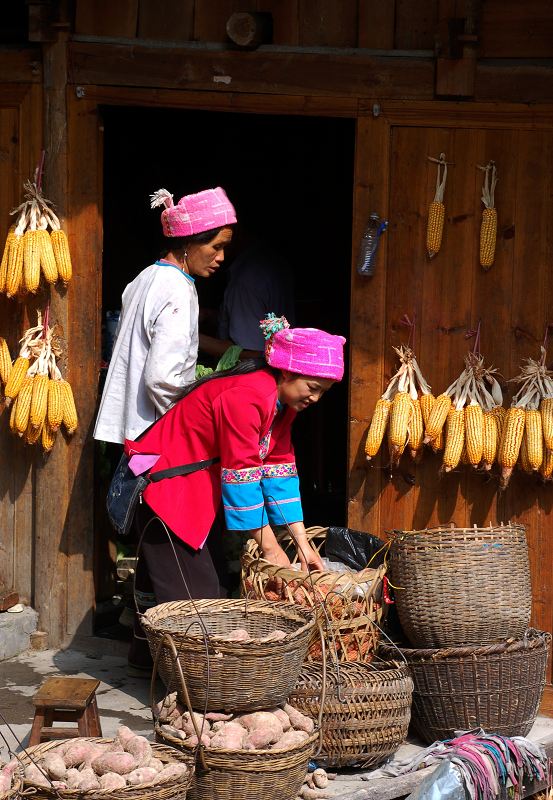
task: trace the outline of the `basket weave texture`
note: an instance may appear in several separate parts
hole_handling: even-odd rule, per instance
[[[6,792],[0,792],[0,800],[15,800],[19,797],[23,787],[23,771],[21,767],[19,767],[14,774],[11,788]]]
[[[371,664],[347,663],[327,667],[326,682],[326,695],[322,713],[323,742],[321,751],[316,760],[322,767],[341,767],[355,765],[365,768],[374,768],[381,764],[398,749],[406,737],[410,719],[413,683],[406,667],[394,662],[387,663],[375,661]],[[322,691],[323,675],[322,665],[311,663],[304,666],[289,702],[301,712],[313,718],[318,717]]]
[[[308,573],[274,565],[262,558],[257,543],[250,538],[242,557],[241,587],[243,595],[275,601],[284,599],[315,610],[323,628],[328,650],[341,661],[369,661],[376,650],[378,644],[383,613],[382,600],[382,584],[386,569],[385,565],[356,572],[344,572],[312,571]],[[308,540],[317,551],[323,553],[328,528],[312,527],[307,529]],[[308,661],[318,661],[322,658],[321,641],[315,632],[309,647]],[[290,536],[286,534],[278,537],[281,545],[291,557],[295,549]],[[293,564],[298,562],[296,554],[291,560]]]
[[[470,645],[481,646],[510,638],[521,639],[529,624],[531,609],[531,588],[528,550],[524,526],[510,524],[485,528],[466,528],[442,527],[420,531],[397,532],[391,544],[389,555],[390,581],[397,588],[395,596],[398,615],[407,640],[415,648],[438,648]]]
[[[421,738],[430,743],[441,739],[452,738],[456,732],[481,727],[487,732],[506,736],[527,735],[535,721],[543,693],[551,634],[529,629],[522,640],[508,640],[488,646],[438,649],[401,649],[414,680],[412,724]],[[397,649],[388,645],[381,645],[380,651],[384,658],[392,658]]]
[[[152,749],[152,756],[161,760],[164,764],[184,762],[188,768],[187,775],[180,781],[172,778],[161,784],[150,783],[139,786],[129,786],[123,789],[111,790],[77,790],[48,789],[24,782],[26,788],[32,786],[35,790],[32,796],[39,799],[54,800],[61,798],[65,800],[168,800],[174,798],[181,800],[185,800],[188,790],[193,779],[195,761],[193,756],[186,752],[177,753],[172,747],[156,743],[151,745]],[[20,758],[24,767],[32,763],[32,759],[36,762],[52,749],[63,743],[59,740],[53,740],[27,748]],[[82,737],[80,742],[111,743],[113,739],[102,738]]]
[[[289,603],[247,600],[198,600],[163,603],[150,609],[140,618],[154,659],[164,635],[169,632],[175,644],[190,697],[192,708],[234,712],[271,708],[286,701],[301,669],[316,622],[312,610]],[[168,690],[176,689],[182,702],[186,701],[176,675],[173,655],[168,647],[163,644],[159,660],[159,674]],[[224,637],[239,628],[246,629],[252,638],[248,641],[227,641]],[[278,641],[259,641],[278,629],[287,635]]]
[[[309,761],[313,757],[319,736],[319,732],[314,732],[309,738],[296,747],[285,750],[215,750],[203,749],[202,754],[206,769],[202,768],[199,762],[188,795],[188,800],[271,800],[293,800],[298,794],[306,775]],[[194,752],[194,748],[189,747],[180,740],[166,734],[156,725],[155,731],[156,741],[167,743],[189,755]]]

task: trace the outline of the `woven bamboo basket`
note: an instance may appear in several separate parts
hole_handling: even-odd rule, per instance
[[[272,601],[287,600],[316,611],[324,631],[330,653],[341,661],[369,661],[378,645],[383,614],[382,591],[386,568],[383,564],[374,569],[368,568],[358,572],[335,572],[313,571],[308,573],[271,564],[260,556],[260,549],[254,540],[250,538],[242,557],[241,587],[243,595]],[[326,534],[329,528],[311,527],[307,531],[308,540],[317,551],[323,553]],[[309,648],[308,661],[319,661],[322,656],[320,639],[314,631]],[[279,542],[286,551],[291,549],[296,552],[289,534],[279,535]],[[293,564],[297,562],[297,555],[290,554]]]
[[[5,793],[0,792],[0,800],[17,800],[19,797],[23,787],[23,770],[20,766],[14,774],[11,788]],[[0,763],[0,767],[3,766],[1,761]]]
[[[395,593],[397,611],[405,636],[413,647],[436,648],[489,644],[510,638],[521,639],[529,624],[531,609],[531,589],[528,550],[524,526],[510,524],[484,528],[466,528],[442,527],[420,531],[396,532],[389,551],[390,582],[398,588]]]
[[[480,727],[490,733],[496,733],[506,736],[527,735],[535,721],[543,692],[551,634],[529,629],[522,640],[511,639],[488,646],[439,649],[401,649],[414,680],[412,725],[421,738],[430,743],[455,736],[456,731],[464,731]],[[397,657],[397,648],[387,645],[381,645],[380,651],[384,658]]]
[[[191,708],[235,712],[270,708],[285,702],[299,675],[316,622],[314,613],[309,609],[284,602],[241,600],[201,600],[164,603],[150,609],[140,618],[154,659],[165,634],[170,634],[175,644],[190,696]],[[163,645],[159,663],[159,673],[167,689],[176,688],[181,702],[185,701],[180,684],[176,681],[175,658],[171,648]],[[252,638],[248,641],[227,641],[224,637],[239,628],[246,629]],[[279,641],[262,641],[277,629],[287,634]]]
[[[363,768],[376,768],[398,749],[406,737],[410,719],[413,683],[406,667],[396,662],[381,662],[376,660],[370,664],[344,663],[334,666],[327,665],[326,694],[322,711],[321,725],[323,737],[321,750],[317,757],[317,763],[326,767],[340,767],[357,765]],[[313,718],[318,718],[323,684],[323,670],[320,664],[304,664],[297,683],[288,701],[304,714]]]
[[[163,783],[157,784],[153,783],[136,786],[129,786],[123,789],[113,790],[76,790],[48,789],[40,787],[25,781],[25,789],[34,788],[33,797],[39,800],[57,800],[61,799],[66,800],[167,800],[171,799],[185,800],[189,788],[193,780],[195,759],[191,754],[183,752],[178,753],[171,747],[162,744],[154,743],[152,747],[152,755],[161,760],[164,764],[175,763],[185,763],[189,769],[186,775],[182,780],[169,779]],[[27,748],[20,757],[23,767],[37,761],[48,752],[63,743],[59,740],[53,740]],[[102,743],[111,743],[114,739],[83,737],[80,741]]]
[[[271,800],[295,800],[307,773],[309,761],[314,755],[319,737],[319,733],[315,732],[300,745],[286,750],[217,750],[201,749],[196,771],[188,795],[188,800]],[[167,734],[156,724],[155,731],[156,741],[171,745],[191,757],[195,749],[190,747],[181,740]]]

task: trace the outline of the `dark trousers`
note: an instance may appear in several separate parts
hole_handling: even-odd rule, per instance
[[[140,543],[135,581],[135,589],[137,604],[141,613],[158,604],[178,600],[223,598],[227,596],[228,575],[222,547],[223,525],[223,514],[218,514],[203,548],[195,551],[168,529],[146,504],[138,505],[135,521],[135,528]],[[128,661],[139,666],[150,666],[152,662],[146,638],[136,615]]]

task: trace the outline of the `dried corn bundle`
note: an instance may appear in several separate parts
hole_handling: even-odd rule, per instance
[[[543,397],[540,403],[540,411],[542,419],[542,427],[545,446],[548,451],[553,451],[553,391],[551,396],[548,395]],[[550,392],[547,388],[546,391]]]
[[[12,368],[12,363],[11,356],[7,342],[4,338],[0,337],[0,384],[7,384]]]
[[[456,468],[460,461],[465,443],[465,431],[464,408],[451,408],[447,415],[445,444],[443,458],[443,468],[446,473]]]
[[[14,424],[15,430],[21,437],[25,432],[29,424],[29,417],[31,405],[31,400],[33,392],[33,378],[27,375],[24,380],[15,402],[15,411]]]
[[[45,198],[35,182],[26,181],[24,185],[24,201],[10,213],[17,216],[16,225],[11,228],[7,238],[0,269],[0,292],[4,292],[9,296],[21,296],[27,293],[36,293],[40,287],[41,275],[48,284],[55,284],[60,278],[66,286],[72,275],[71,261],[65,232],[61,231],[59,219],[54,212],[52,203]]]
[[[432,258],[439,252],[441,244],[445,217],[445,207],[443,202],[445,187],[447,176],[447,163],[445,159],[445,154],[441,153],[439,159],[429,157],[429,159],[438,165],[436,181],[436,186],[434,199],[429,206],[426,237],[426,245],[428,257]],[[443,167],[443,173],[440,172]]]
[[[496,459],[498,444],[498,424],[496,416],[493,411],[484,411],[483,418],[483,437],[482,460],[482,468],[487,471],[490,471],[492,466]]]
[[[486,172],[482,192],[482,201],[484,205],[480,231],[480,265],[487,270],[494,264],[497,232],[497,212],[495,208],[495,189],[497,181],[497,171],[494,161],[489,161],[486,167],[478,167]],[[491,181],[489,177],[491,171]]]
[[[390,453],[391,463],[396,466],[407,446],[412,457],[418,459],[422,452],[424,427],[423,410],[428,408],[429,402],[427,398],[433,399],[430,388],[422,375],[413,352],[409,347],[402,346],[395,349],[400,361],[400,367],[390,381],[384,393],[377,402],[365,444],[365,453],[368,460],[375,457],[386,435]]]

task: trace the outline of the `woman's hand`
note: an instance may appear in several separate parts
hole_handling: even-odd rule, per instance
[[[321,558],[317,551],[316,551],[306,540],[298,544],[297,551],[299,560],[303,571],[307,572],[316,570],[321,571],[325,569]]]
[[[291,563],[283,549],[276,542],[270,545],[272,546],[262,548],[262,555],[265,560],[274,565],[281,567],[290,567]]]

